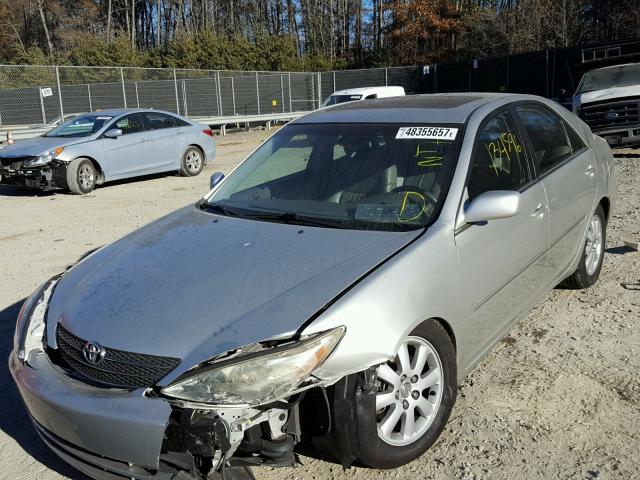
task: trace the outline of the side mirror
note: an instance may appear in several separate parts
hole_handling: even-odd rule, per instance
[[[118,137],[123,135],[123,133],[121,129],[116,128],[108,130],[104,133],[104,137],[114,139],[118,138]]]
[[[210,188],[212,189],[219,183],[223,180],[225,176],[223,173],[219,172],[215,172],[210,178]]]
[[[475,223],[515,216],[519,212],[520,192],[501,190],[499,191],[488,191],[481,194],[470,202],[466,208],[464,214],[464,219],[466,223]]]

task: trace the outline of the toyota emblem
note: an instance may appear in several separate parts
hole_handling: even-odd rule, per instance
[[[86,342],[83,348],[83,355],[85,359],[88,363],[92,365],[96,365],[100,363],[103,359],[107,351],[102,346],[97,343],[93,342]]]

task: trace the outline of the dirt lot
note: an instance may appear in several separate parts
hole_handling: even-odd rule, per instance
[[[629,150],[617,159],[619,202],[609,225],[605,262],[599,284],[586,291],[556,290],[507,336],[459,389],[459,398],[446,432],[435,446],[419,460],[395,471],[374,471],[355,468],[345,470],[334,464],[303,457],[303,466],[295,470],[262,469],[255,472],[258,479],[395,478],[474,479],[567,478],[590,479],[640,479],[640,253],[623,247],[623,240],[640,241],[640,156]],[[265,131],[229,135],[219,142],[218,158],[201,176],[189,179],[171,175],[158,176],[142,181],[118,183],[100,188],[90,195],[40,194],[0,187],[0,402],[0,479],[85,479],[49,452],[33,431],[9,375],[5,360],[10,352],[15,318],[22,301],[38,284],[77,261],[82,255],[196,199],[207,191],[208,178],[213,171],[227,172],[266,136]]]

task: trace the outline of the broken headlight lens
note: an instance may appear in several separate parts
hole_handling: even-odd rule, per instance
[[[43,349],[42,343],[45,327],[45,315],[52,292],[60,277],[59,275],[49,280],[36,289],[32,295],[26,300],[22,306],[18,315],[14,337],[14,350],[19,360],[23,363],[27,361],[31,352],[35,349]]]
[[[45,165],[49,163],[64,150],[64,147],[58,147],[54,149],[46,152],[33,159],[29,160],[24,163],[23,167],[27,168],[41,166]]]
[[[257,405],[282,398],[294,390],[308,378],[315,368],[321,365],[336,347],[345,332],[344,326],[322,333],[290,346],[266,350],[257,354],[249,354],[222,366],[211,365],[195,371],[193,375],[162,389],[162,393],[171,397],[188,401],[218,405]]]

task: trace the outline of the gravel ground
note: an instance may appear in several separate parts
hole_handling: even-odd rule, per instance
[[[334,464],[304,457],[298,469],[257,469],[258,480],[349,478],[517,479],[521,478],[640,479],[640,253],[622,246],[624,240],[640,242],[640,155],[633,151],[618,151],[619,202],[608,227],[607,249],[600,282],[586,291],[554,290],[494,350],[461,385],[451,420],[437,444],[420,459],[398,470],[380,471],[353,468],[345,470]],[[209,174],[218,170],[226,172],[268,135],[264,131],[228,135],[219,142],[218,158],[197,178],[183,178],[172,175],[155,176],[142,181],[120,182],[100,188],[90,195],[40,194],[0,186],[0,358],[6,359],[10,353],[15,317],[24,298],[39,284],[94,249],[194,200],[207,191]],[[0,479],[79,480],[87,479],[50,453],[33,431],[9,374],[5,360],[0,363]]]

